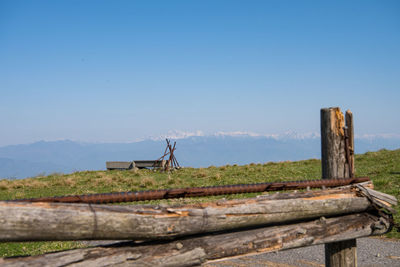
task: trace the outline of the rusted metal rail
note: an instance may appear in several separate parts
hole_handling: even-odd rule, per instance
[[[174,198],[195,197],[210,196],[230,194],[251,193],[269,191],[290,190],[310,188],[333,187],[341,186],[370,181],[369,177],[360,177],[356,178],[345,178],[335,179],[313,180],[278,182],[261,183],[253,184],[243,184],[219,186],[185,188],[169,189],[143,191],[129,192],[104,193],[98,194],[76,195],[49,197],[34,198],[26,199],[12,200],[12,201],[35,202],[52,202],[75,203],[91,203],[95,204],[110,203],[129,202],[149,200],[169,199]]]

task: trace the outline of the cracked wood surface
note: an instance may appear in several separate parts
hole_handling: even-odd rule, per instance
[[[390,225],[385,219],[376,217],[367,213],[360,213],[331,218],[325,218],[299,223],[232,232],[186,237],[171,241],[145,242],[140,244],[133,242],[127,242],[107,247],[99,247],[73,250],[47,254],[40,256],[0,259],[0,265],[5,266],[83,266],[88,267],[97,266],[194,266],[231,258],[286,249],[319,244],[362,237],[386,232]]]
[[[322,179],[332,179],[340,177],[350,177],[348,166],[346,162],[345,143],[345,138],[343,128],[345,125],[344,115],[337,106],[333,108],[325,108],[321,109],[321,153],[322,175]]]
[[[266,225],[311,219],[323,216],[333,216],[361,212],[371,207],[369,200],[365,197],[358,196],[354,190],[349,188],[337,190],[326,190],[292,193],[284,193],[262,196],[255,198],[188,205],[174,206],[159,205],[155,206],[145,205],[109,205],[46,203],[0,202],[0,241],[28,241],[77,240],[137,240],[164,239],[195,234]]]

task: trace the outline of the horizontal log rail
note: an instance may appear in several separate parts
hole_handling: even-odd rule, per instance
[[[372,182],[363,183],[331,189],[297,192],[288,192],[263,195],[254,198],[230,200],[220,200],[215,202],[184,205],[106,205],[79,203],[15,202],[5,201],[0,202],[0,241],[104,240],[130,240],[101,247],[95,247],[58,252],[37,256],[0,259],[1,266],[119,266],[192,266],[226,259],[306,246],[343,241],[374,235],[380,235],[390,231],[393,225],[392,215],[386,212],[398,202],[394,197],[371,189]]]
[[[17,267],[21,266],[83,266],[87,267],[116,266],[193,266],[234,257],[246,256],[250,255],[306,246],[321,244],[329,242],[346,240],[385,233],[389,229],[389,225],[385,218],[375,216],[368,213],[360,213],[330,218],[321,218],[314,220],[300,223],[267,227],[236,232],[230,232],[200,236],[188,237],[166,242],[148,242],[140,244],[133,242],[122,243],[108,247],[98,247],[72,250],[38,256],[0,259],[0,265]]]
[[[175,238],[175,237],[253,227],[313,219],[323,216],[327,217],[364,212],[373,208],[372,202],[366,197],[359,195],[359,190],[353,186],[340,189],[319,190],[302,192],[280,193],[260,196],[255,198],[232,200],[223,200],[211,203],[202,203],[187,205],[111,205],[55,203],[0,202],[0,241],[26,241],[79,240],[147,240]]]
[[[328,188],[342,186],[369,181],[371,180],[367,177],[360,177],[356,178],[341,178],[335,179],[313,180],[279,182],[275,182],[251,184],[245,184],[217,186],[168,189],[130,192],[106,193],[98,194],[76,195],[51,197],[47,197],[24,199],[14,200],[12,201],[35,202],[51,202],[74,203],[89,203],[98,204],[111,203],[128,202],[148,200],[153,200],[177,198],[210,196],[230,194],[250,193],[270,191],[289,190],[326,187]]]

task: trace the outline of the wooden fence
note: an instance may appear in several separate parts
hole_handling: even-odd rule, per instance
[[[356,238],[383,234],[390,230],[393,223],[390,212],[397,203],[396,198],[373,190],[371,182],[359,184],[326,190],[284,193],[278,193],[246,199],[228,200],[187,205],[107,205],[52,203],[0,202],[0,241],[102,240],[126,240],[116,245],[79,249],[30,257],[0,259],[0,264],[7,266],[107,266],[111,265],[148,266],[192,266],[232,257],[242,256],[326,243],[326,266],[356,266]],[[351,177],[354,173],[353,144],[350,136],[343,131],[343,116],[338,108],[321,109],[322,155],[323,178],[334,178],[345,175]]]
[[[80,249],[32,257],[3,259],[0,263],[6,266],[64,266],[78,262],[88,266],[102,266],[127,263],[134,266],[143,266],[144,262],[152,266],[189,266],[236,256],[241,256],[319,244],[344,241],[387,232],[391,226],[390,216],[384,216],[379,212],[380,208],[390,209],[396,202],[395,198],[372,190],[370,182],[336,189],[263,195],[255,198],[176,206],[156,205],[108,205],[47,203],[0,202],[0,240],[5,241],[97,240],[125,240],[130,241],[117,246]]]

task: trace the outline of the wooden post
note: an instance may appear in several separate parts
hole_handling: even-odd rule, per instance
[[[345,178],[350,177],[349,169],[346,160],[345,124],[344,116],[339,107],[333,107],[331,108],[325,108],[321,109],[321,151],[322,155],[321,159],[322,165],[322,179],[341,178]],[[356,239],[351,239],[345,241],[329,243],[325,244],[325,263],[327,267],[336,266],[357,266]],[[348,116],[352,119],[351,113],[350,111]],[[349,124],[352,126],[352,121],[349,120]],[[347,132],[353,132],[352,130]]]
[[[321,109],[321,149],[322,155],[321,159],[322,163],[322,179],[345,178],[346,176],[346,170],[345,166],[346,162],[345,145],[344,130],[345,122],[343,113],[339,110],[341,109],[336,107],[334,108],[327,108]]]

